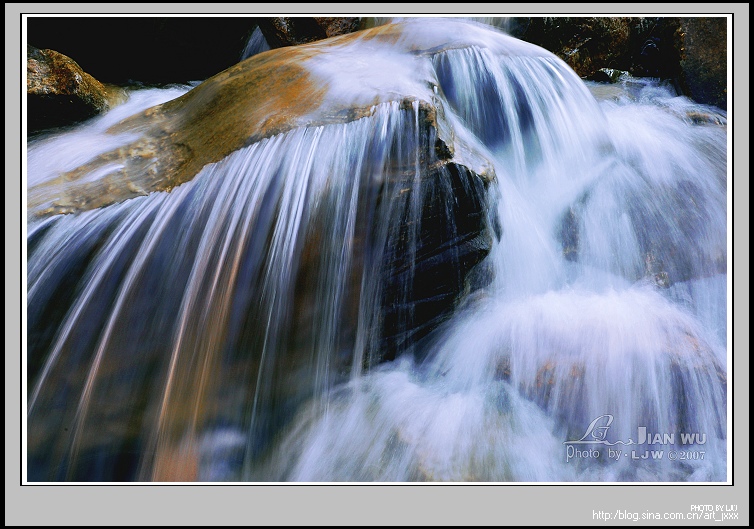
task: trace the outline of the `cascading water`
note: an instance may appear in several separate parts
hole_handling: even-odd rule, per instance
[[[256,27],[250,36],[241,55],[241,61],[263,52],[271,49],[259,27]]]
[[[172,102],[112,127],[126,116],[186,92],[189,88],[133,92],[128,103],[80,128],[31,143],[28,160],[28,471],[30,480],[351,481],[724,481],[726,477],[726,114],[675,96],[655,83],[627,81],[614,97],[598,100],[567,66],[549,53],[475,23],[440,20],[407,21],[301,47],[307,92],[294,92],[317,102],[296,111],[252,101],[265,133],[245,128],[236,149],[209,159],[197,175],[157,186],[164,163],[165,153],[185,152],[180,163],[200,151],[169,132],[171,115],[184,129],[193,126],[181,111],[216,100],[211,79]],[[234,82],[277,52],[254,56],[217,82]],[[205,126],[227,129],[210,111],[198,113]],[[705,455],[673,461],[668,451]],[[135,146],[146,162],[129,169]],[[674,434],[672,444],[656,443],[655,435]],[[142,141],[173,141],[148,150]],[[664,448],[662,459],[641,456]]]

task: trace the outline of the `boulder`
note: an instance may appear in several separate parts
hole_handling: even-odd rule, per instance
[[[727,103],[727,20],[721,17],[515,17],[509,21],[509,32],[513,36],[538,45],[556,54],[573,68],[581,77],[599,81],[613,81],[610,71],[623,70],[637,77],[652,77],[671,81],[677,91],[701,103],[719,106],[724,109]]]
[[[653,191],[661,200],[645,203],[640,207],[636,206],[638,200],[631,190],[622,191],[626,201],[625,218],[630,221],[637,243],[642,266],[624,269],[620,273],[630,281],[648,280],[661,288],[668,288],[674,284],[727,273],[727,260],[725,250],[725,239],[718,236],[708,235],[709,240],[717,243],[701,247],[691,244],[710,224],[708,211],[721,211],[719,197],[691,181],[683,179],[677,182],[655,184]],[[556,234],[565,260],[579,262],[582,258],[582,220],[592,206],[589,202],[591,192],[587,193],[562,214]],[[698,126],[722,126],[713,120],[715,115],[691,114],[688,119],[698,122]]]
[[[642,17],[632,21],[630,58],[628,68],[631,74],[638,77],[653,77],[671,81],[679,94],[683,94],[700,103],[726,108],[727,100],[727,19],[723,17]]]
[[[593,75],[603,68],[627,70],[631,46],[631,28],[633,19],[626,17],[532,17],[523,19],[519,17],[512,20],[510,30],[512,35],[543,47],[559,56],[581,77],[587,77]]]
[[[637,77],[651,77],[670,80],[676,84],[676,89],[680,92],[678,84],[682,43],[681,19],[676,17],[644,17],[633,20],[631,30],[631,45],[626,62],[630,73]]]
[[[626,76],[629,75],[626,71],[609,68],[602,68],[590,76],[586,76],[588,80],[604,83],[616,83]]]
[[[275,48],[303,44],[336,36],[351,33],[359,29],[359,17],[269,17],[258,19],[259,26],[271,48]]]
[[[568,439],[579,439],[590,422],[607,411],[630,424],[633,433],[637,426],[664,423],[674,431],[691,431],[710,419],[690,408],[690,404],[703,399],[724,415],[727,374],[716,345],[708,341],[709,336],[683,311],[668,306],[651,308],[647,305],[642,313],[626,319],[625,327],[617,331],[612,328],[616,314],[633,312],[635,302],[662,301],[661,295],[648,289],[638,289],[612,293],[611,308],[590,306],[601,301],[598,295],[589,295],[568,301],[575,304],[566,309],[559,302],[567,298],[560,293],[548,293],[539,299],[532,297],[511,311],[507,320],[501,324],[501,335],[513,337],[501,344],[502,353],[495,364],[495,376],[514,385],[528,399],[534,402],[568,429]],[[535,334],[537,347],[533,350],[516,340],[523,328]],[[712,420],[708,435],[719,435]],[[554,314],[562,319],[556,322]]]
[[[53,50],[40,50],[28,45],[27,53],[27,132],[32,133],[42,129],[64,126],[85,120],[107,110],[123,96],[117,88],[107,87],[87,73],[72,59]]]
[[[442,50],[440,38],[427,33],[398,47],[394,43],[404,29],[399,25],[390,25],[303,46],[285,47],[252,57],[218,74],[181,97],[149,109],[114,126],[110,133],[137,132],[142,136],[135,141],[103,154],[83,165],[31,189],[28,204],[31,217],[93,209],[156,191],[169,190],[191,179],[206,165],[220,160],[242,147],[298,127],[351,122],[373,114],[378,103],[397,101],[403,106],[419,105],[428,123],[436,129],[439,143],[433,148],[448,152],[442,158],[458,163],[486,180],[495,178],[491,163],[467,146],[455,133],[444,117],[443,98],[434,93],[429,79],[418,82],[409,78],[423,73],[408,71],[396,73],[389,79],[383,79],[380,71],[347,71],[365,67],[361,60],[346,52],[338,54],[339,46],[355,40],[368,41],[375,46],[392,46],[395,51],[430,57]],[[367,86],[347,97],[334,97],[338,84],[330,82],[329,76],[341,75],[345,78],[367,74],[373,78],[380,77],[378,88]],[[85,176],[105,166],[118,168],[109,171],[95,183]],[[526,46],[527,53],[542,54],[547,52]],[[340,62],[334,70],[334,63],[324,56],[336,56]],[[416,92],[418,86],[423,87],[416,93],[400,93],[407,87]]]
[[[680,62],[684,92],[698,102],[717,106],[723,109],[727,108],[727,19],[720,17],[683,18],[681,26],[683,38],[682,58]]]

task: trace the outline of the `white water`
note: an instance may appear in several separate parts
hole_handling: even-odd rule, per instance
[[[176,465],[192,480],[321,481],[724,481],[726,477],[726,150],[724,114],[677,97],[651,81],[627,86],[618,98],[597,102],[583,83],[558,59],[477,25],[454,22],[450,49],[423,55],[400,51],[434,38],[449,21],[408,22],[400,44],[388,49],[369,40],[335,47],[311,60],[310,70],[331,86],[325,102],[348,100],[359,107],[381,94],[373,115],[348,123],[296,129],[243,148],[169,193],[155,193],[98,210],[34,221],[29,225],[29,316],[31,328],[29,420],[30,465],[38,479],[177,479]],[[423,187],[419,104],[403,107],[391,94],[440,104],[459,144],[493,165],[497,179],[487,188],[491,223],[499,223],[501,234],[484,264],[492,281],[460,300],[453,316],[424,339],[398,346],[396,360],[377,364],[384,311],[384,255],[397,244],[396,226],[406,224],[408,262],[418,257],[421,211],[434,189],[449,193],[453,176],[442,170],[431,188]],[[30,147],[29,187],[103,152],[106,125],[94,123]],[[605,441],[638,441],[638,428],[676,436],[661,460],[608,459],[604,443],[599,458],[567,457],[568,442],[581,439],[593,419],[613,416]],[[156,90],[135,93],[119,112],[132,113],[146,107],[137,101],[178,95]],[[670,461],[668,451],[705,452],[703,460]],[[399,305],[409,301],[414,275],[410,270],[395,301]],[[681,445],[680,433],[704,433],[705,444]],[[657,445],[614,445],[641,454]],[[691,118],[701,114],[714,118],[708,124]],[[446,222],[454,234],[456,220],[449,212]]]

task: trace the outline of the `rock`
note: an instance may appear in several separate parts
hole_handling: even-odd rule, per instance
[[[29,210],[43,209],[39,213],[66,213],[96,208],[155,191],[168,190],[192,178],[206,164],[218,161],[242,146],[307,123],[302,118],[321,103],[323,89],[309,82],[309,73],[298,63],[316,54],[313,50],[295,47],[258,55],[229,68],[177,99],[150,109],[121,123],[111,132],[143,130],[142,138],[130,144],[102,155],[40,188],[30,190]],[[106,178],[106,193],[100,185],[92,185],[81,178],[95,169],[115,161],[122,163],[124,168]],[[61,182],[70,182],[63,196],[58,196],[57,185]]]
[[[632,23],[630,56],[628,60],[630,73],[637,77],[652,77],[674,81],[676,85],[680,72],[679,64],[681,55],[682,37],[680,29],[681,19],[674,17],[646,17],[637,19]]]
[[[673,431],[690,431],[707,418],[694,415],[688,404],[703,394],[724,413],[725,394],[727,390],[727,375],[712,346],[694,328],[659,313],[652,315],[646,332],[654,332],[653,327],[661,329],[665,336],[644,349],[628,347],[623,343],[611,342],[601,321],[580,322],[577,316],[561,327],[546,321],[539,330],[540,349],[527,352],[524,358],[521,351],[500,357],[494,376],[517,386],[522,395],[534,402],[569,430],[568,439],[578,439],[583,435],[585,426],[602,413],[602,406],[608,406],[612,414],[621,405],[625,411],[641,409],[642,420],[657,421],[663,416],[673,422]],[[594,349],[586,346],[568,351],[569,334],[573,332],[585,332],[599,343],[605,343],[604,349]],[[622,385],[624,375],[630,379],[630,384]]]
[[[359,29],[359,17],[270,17],[268,18],[260,18],[258,22],[268,44],[273,48],[303,44],[336,36],[351,33]]]
[[[727,120],[724,116],[717,113],[697,110],[693,110],[686,113],[687,118],[695,125],[713,125],[723,127],[727,126]]]
[[[727,19],[719,17],[682,18],[683,46],[680,67],[682,74],[681,82],[685,92],[698,102],[717,106],[725,110],[727,106]]]
[[[327,38],[325,31],[317,24],[313,17],[272,17],[261,20],[259,26],[268,44],[273,48],[303,44]]]
[[[328,38],[355,32],[359,29],[360,17],[314,17],[314,19],[317,23],[325,32]]]
[[[53,50],[40,50],[28,45],[27,50],[27,132],[32,133],[39,130],[67,125],[85,120],[107,110],[118,101],[122,94],[116,87],[107,87],[82,70],[74,60]]]
[[[392,25],[334,38],[329,42],[282,48],[255,56],[220,73],[179,98],[152,108],[113,127],[110,133],[139,132],[142,137],[132,143],[103,154],[83,165],[30,190],[28,206],[32,216],[74,212],[101,207],[155,191],[169,190],[192,178],[206,165],[220,160],[244,146],[297,127],[349,122],[372,114],[377,103],[396,101],[426,107],[425,115],[436,128],[441,148],[448,150],[453,160],[486,180],[493,178],[492,164],[464,145],[444,119],[441,99],[428,88],[420,96],[397,92],[407,80],[397,75],[388,81],[396,83],[396,90],[380,90],[367,86],[352,99],[327,98],[337,85],[329,84],[323,75],[348,74],[347,66],[330,72],[327,61],[317,62],[328,50],[357,39],[370,41],[373,46],[388,45],[398,52],[430,56],[441,50],[442,39],[427,34],[414,41],[407,41],[400,47],[393,43],[402,33],[401,25]],[[98,183],[83,178],[92,171],[115,163],[118,167],[102,177]],[[339,61],[354,60],[361,66],[358,60],[345,53]],[[530,53],[541,54],[543,50],[531,49]],[[314,72],[312,64],[322,67]]]
[[[586,77],[593,75],[603,68],[628,69],[627,59],[629,55],[631,44],[631,27],[633,19],[625,17],[533,17],[523,20],[519,17],[512,20],[510,33],[516,37],[543,47],[556,54],[574,69],[579,76]]]
[[[265,451],[304,399],[347,378],[358,361],[370,367],[404,352],[444,321],[464,291],[480,286],[469,279],[471,269],[488,254],[493,238],[487,214],[486,187],[495,176],[490,163],[461,138],[429,67],[447,43],[445,37],[431,29],[414,36],[416,26],[397,25],[305,45],[270,50],[235,65],[174,100],[118,123],[110,133],[129,132],[127,143],[28,191],[31,215],[75,214],[157,191],[174,191],[155,198],[157,218],[131,218],[130,205],[91,214],[95,227],[80,233],[56,255],[45,253],[52,243],[43,232],[30,238],[30,262],[50,265],[28,304],[30,377],[34,386],[69,314],[114,241],[129,239],[112,257],[123,272],[140,258],[139,271],[118,314],[111,311],[125,279],[117,272],[88,298],[35,402],[29,429],[39,443],[31,451],[35,477],[50,479],[113,480],[117,457],[135,453],[140,462],[129,461],[119,479],[143,479],[140,468],[152,476],[178,480],[202,475],[202,445],[183,447],[186,432],[199,438],[209,429],[232,425],[249,434],[243,457],[252,459]],[[225,159],[235,153],[246,162],[239,150],[268,139],[267,146],[282,142],[287,149],[265,151],[277,167],[259,169],[260,197],[241,194],[222,221],[211,212],[224,205],[216,196],[226,179],[256,180]],[[312,166],[300,224],[285,233],[290,252],[277,252],[272,240],[295,215],[278,183],[293,187],[303,175],[284,161],[311,147]],[[396,68],[389,77],[379,68],[356,69],[363,56],[348,47],[367,44],[372,48],[386,47]],[[97,380],[89,409],[77,415],[76,397],[90,378]],[[112,326],[94,376],[90,359],[111,316]],[[545,52],[501,36],[500,49],[540,54]],[[79,456],[69,454],[72,434],[62,430],[84,415],[76,442]],[[56,215],[47,223],[56,238],[58,223],[77,222],[90,216]],[[199,185],[174,190],[214,162],[219,162]],[[130,237],[118,231],[122,221],[141,226]],[[89,467],[85,462],[107,456],[108,467]],[[174,208],[158,230],[164,204]],[[64,411],[51,404],[59,397],[66,401]],[[186,339],[174,337],[179,325],[185,328]],[[159,387],[169,369],[169,389]],[[215,245],[227,236],[227,251]],[[284,283],[274,272],[286,268]],[[310,140],[320,132],[322,144]]]
[[[559,231],[559,239],[561,243],[563,256],[569,261],[573,262],[578,261],[578,257],[580,246],[579,221],[575,207],[570,207],[562,216]]]
[[[595,83],[588,85],[590,93],[599,101],[619,101],[625,97],[631,97],[631,93],[621,84],[609,84],[605,81],[600,83]]]
[[[600,70],[593,74],[587,77],[587,79],[592,81],[610,83],[614,83],[619,82],[622,77],[629,74],[626,71],[609,68],[601,68]]]
[[[630,221],[640,254],[636,257],[643,261],[643,266],[621,270],[621,274],[630,281],[647,280],[661,288],[666,288],[678,283],[726,273],[725,239],[717,239],[717,243],[701,251],[700,247],[691,244],[710,223],[705,212],[720,206],[719,201],[704,192],[701,186],[689,180],[681,180],[677,182],[655,184],[652,191],[664,200],[643,203],[641,207],[636,206],[638,201],[630,190],[622,192],[626,202],[626,218]],[[564,258],[569,261],[578,262],[582,259],[582,241],[589,236],[581,233],[584,217],[590,214],[590,195],[588,191],[584,196],[568,208],[561,217],[556,233]],[[695,118],[689,117],[698,126],[723,126],[713,121],[715,116],[702,114]]]
[[[722,17],[515,17],[510,20],[509,31],[511,35],[543,47],[559,56],[582,77],[602,82],[613,81],[608,71],[623,70],[637,77],[653,77],[671,81],[679,93],[687,95],[698,102],[726,108],[727,99],[727,20]]]
[[[450,316],[460,295],[466,290],[470,272],[490,253],[493,242],[493,236],[485,212],[487,208],[486,189],[483,179],[462,165],[449,163],[433,171],[422,180],[420,191],[423,207],[414,249],[410,247],[412,224],[408,219],[413,190],[409,189],[402,198],[407,216],[395,219],[389,241],[385,248],[383,268],[385,272],[384,285],[381,300],[384,317],[381,341],[375,349],[378,353],[372,362],[391,359],[426,336]],[[469,284],[467,289],[474,290],[487,285]]]
[[[727,100],[727,19],[723,17],[656,17],[638,19],[632,30],[632,55],[630,71],[632,75],[640,77],[655,77],[672,81],[677,92],[687,96],[700,103],[726,108]]]

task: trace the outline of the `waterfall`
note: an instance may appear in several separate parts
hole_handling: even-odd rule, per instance
[[[241,55],[241,60],[247,59],[261,52],[268,51],[270,47],[258,25],[251,34],[247,42]]]
[[[654,81],[625,81],[606,96],[549,53],[474,22],[409,19],[351,35],[255,56],[198,86],[131,91],[129,102],[79,127],[31,142],[28,152],[27,450],[30,481],[280,481],[725,481],[727,454],[727,260],[726,115],[718,109],[695,104]],[[664,450],[662,457],[641,458],[648,451]]]

